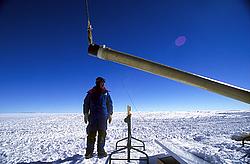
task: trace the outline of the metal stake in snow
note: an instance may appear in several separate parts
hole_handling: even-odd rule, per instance
[[[142,147],[145,152],[145,146],[144,142],[140,140],[133,137],[132,138],[131,131],[131,117],[132,113],[131,112],[131,108],[128,104],[127,109],[127,116],[124,120],[124,122],[126,122],[128,126],[128,137],[122,139],[117,141],[116,144],[116,150],[110,154],[109,161],[110,164],[111,162],[111,160],[128,160],[126,161],[130,162],[130,160],[145,160],[149,164],[149,159],[148,155],[144,152],[134,147]],[[131,149],[132,149],[145,155],[146,157],[147,158],[142,158],[134,159],[136,158],[131,159],[130,155]],[[112,155],[126,149],[127,149],[127,158],[112,158]],[[132,146],[131,144],[131,140],[133,139],[142,143],[144,145],[140,146]],[[118,143],[125,140],[127,140],[127,145],[125,146],[118,146]],[[118,147],[122,147],[122,148],[117,150]]]
[[[151,61],[128,54],[107,48],[105,46],[101,46],[94,44],[90,44],[88,48],[88,53],[93,56],[100,58],[100,59],[112,61],[118,63],[138,69],[147,72],[167,78],[180,82],[197,87],[228,97],[244,102],[250,104],[250,90],[245,89],[235,86],[219,81],[191,73],[187,72]]]

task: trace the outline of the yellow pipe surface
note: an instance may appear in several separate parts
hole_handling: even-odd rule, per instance
[[[238,87],[222,82],[205,77],[191,73],[180,70],[164,65],[147,60],[128,54],[110,49],[102,46],[91,44],[88,49],[89,54],[90,54],[104,60],[108,60],[111,61],[128,66],[144,71],[180,82],[197,87],[228,97],[244,102],[250,104],[250,92],[249,90]]]

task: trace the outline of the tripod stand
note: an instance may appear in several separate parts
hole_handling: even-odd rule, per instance
[[[116,150],[110,154],[109,159],[109,164],[111,164],[111,160],[128,160],[126,161],[130,162],[130,160],[143,160],[147,161],[147,164],[149,164],[149,158],[147,154],[146,153],[134,147],[143,147],[143,149],[145,152],[145,146],[144,142],[140,140],[133,137],[132,138],[131,131],[131,107],[129,106],[127,106],[128,111],[128,115],[127,116],[124,120],[124,122],[126,122],[128,126],[128,137],[122,139],[117,141],[116,144]],[[145,155],[146,157],[147,158],[137,159],[131,159],[130,156],[131,149],[132,149]],[[123,159],[124,158],[112,158],[112,155],[121,151],[127,149],[127,158]],[[142,143],[144,145],[142,146],[132,146],[131,143],[131,139],[133,139]],[[127,145],[125,146],[118,146],[118,143],[125,140],[127,140]],[[118,147],[122,147],[121,148],[117,150]]]

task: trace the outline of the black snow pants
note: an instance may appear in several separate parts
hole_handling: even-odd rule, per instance
[[[97,149],[98,154],[100,154],[104,152],[105,151],[104,148],[105,144],[106,130],[98,130],[96,131],[90,131],[88,132],[87,141],[87,148],[86,152],[89,153],[93,153],[94,149],[95,139],[96,141],[96,135],[98,131]]]

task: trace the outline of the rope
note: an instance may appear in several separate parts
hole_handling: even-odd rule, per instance
[[[126,92],[130,100],[130,101],[132,104],[139,117],[142,121],[142,122],[146,123],[147,122],[142,116],[139,112],[131,96],[125,86],[125,84],[123,80],[123,78],[120,79],[122,79],[121,82],[122,80],[122,85],[124,89],[125,91],[126,89]],[[163,139],[167,138],[167,137],[162,135],[161,133],[157,133],[157,131],[153,128],[149,126],[148,125],[149,130],[154,131],[155,135],[156,138],[161,137]]]
[[[86,13],[88,21],[89,23],[90,21],[90,19],[88,6],[88,2],[89,1],[85,0],[85,3]]]
[[[86,15],[87,16],[88,24],[87,30],[88,34],[88,42],[89,46],[91,44],[93,44],[92,29],[93,29],[91,23],[90,22],[90,18],[88,6],[88,2],[89,1],[85,0]]]

